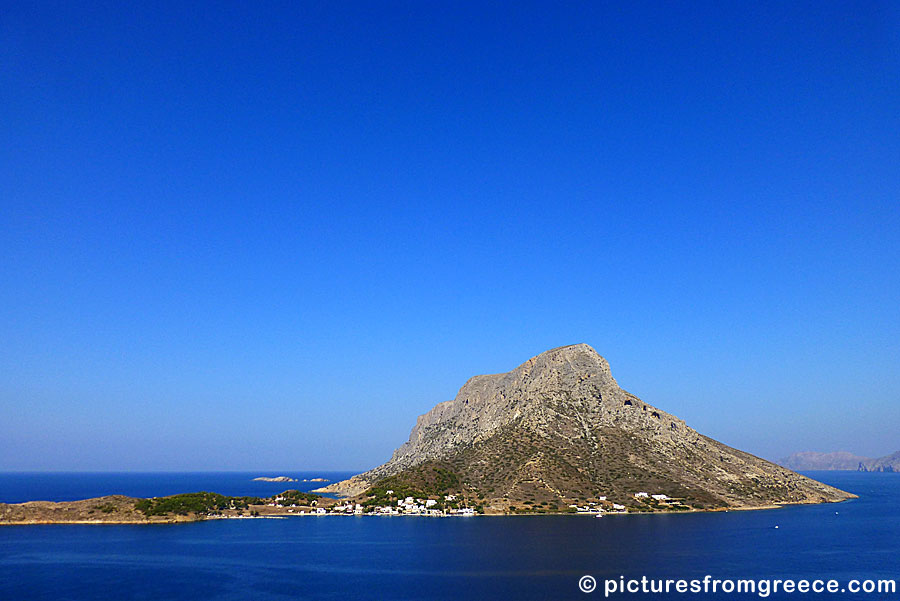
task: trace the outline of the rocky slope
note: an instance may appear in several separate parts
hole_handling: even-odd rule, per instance
[[[389,462],[350,479],[319,490],[353,497],[385,480],[397,486],[424,486],[431,482],[451,483],[445,492],[458,492],[500,512],[520,502],[545,507],[564,507],[567,503],[606,496],[611,501],[634,506],[634,492],[660,493],[683,499],[694,508],[759,507],[783,503],[810,503],[840,501],[854,496],[700,435],[678,418],[648,404],[618,386],[606,361],[590,346],[582,344],[549,350],[507,373],[472,377],[461,389],[454,400],[440,403],[417,420],[408,441],[396,450]]]

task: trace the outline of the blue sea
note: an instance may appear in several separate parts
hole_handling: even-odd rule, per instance
[[[836,579],[843,587],[851,580],[900,579],[900,474],[817,472],[808,475],[861,496],[843,504],[788,507],[776,510],[699,514],[632,516],[526,516],[453,518],[338,516],[213,521],[170,525],[61,525],[0,527],[0,600],[274,600],[528,600],[604,598],[604,578],[688,579]],[[234,495],[268,495],[286,488],[314,489],[317,483],[252,483],[253,474],[195,474],[0,474],[0,501],[67,500],[115,493],[149,497],[204,489]],[[770,594],[767,599],[900,599],[895,594],[793,593]],[[765,598],[757,594],[618,594],[610,598],[689,599]],[[579,591],[578,582],[586,574],[598,580],[598,587],[591,595]],[[287,474],[283,475],[336,479],[347,474]]]

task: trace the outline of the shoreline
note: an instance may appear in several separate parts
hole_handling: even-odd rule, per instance
[[[676,511],[672,510],[663,510],[648,512],[609,512],[595,513],[591,512],[515,513],[479,513],[468,515],[445,514],[441,515],[404,514],[398,515],[375,513],[344,513],[340,512],[320,513],[274,512],[264,515],[229,515],[188,517],[184,516],[172,519],[144,520],[42,520],[0,521],[0,526],[71,525],[165,525],[182,524],[212,521],[268,519],[281,519],[297,517],[335,517],[430,518],[510,517],[580,517],[637,516],[726,513],[733,511],[755,511],[780,509],[792,507],[829,504],[838,504],[858,498],[858,494],[850,498],[836,501],[783,503],[757,506],[744,506],[710,509],[696,509]]]

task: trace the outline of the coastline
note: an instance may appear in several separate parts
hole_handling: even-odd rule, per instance
[[[847,499],[835,501],[780,503],[756,506],[739,506],[708,509],[638,511],[582,512],[516,512],[512,513],[502,512],[479,513],[463,515],[453,514],[430,515],[422,514],[408,514],[394,515],[370,512],[365,513],[329,512],[323,513],[273,510],[269,507],[257,506],[267,512],[263,515],[246,515],[233,513],[222,515],[199,515],[175,516],[156,519],[92,519],[56,520],[52,519],[0,520],[0,526],[67,525],[140,525],[181,524],[207,521],[245,519],[280,519],[296,517],[328,517],[332,516],[355,517],[418,517],[433,518],[456,517],[587,517],[672,515],[685,514],[718,513],[769,510],[808,505],[837,504],[860,498],[855,494]],[[91,502],[95,499],[87,499],[81,502]]]

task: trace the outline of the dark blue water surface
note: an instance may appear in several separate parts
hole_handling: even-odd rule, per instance
[[[37,500],[54,501],[70,501],[115,494],[144,498],[191,492],[209,491],[232,496],[252,496],[267,497],[289,489],[307,491],[326,485],[321,482],[303,482],[304,479],[323,478],[333,482],[348,478],[353,472],[197,472],[177,473],[155,472],[125,472],[119,473],[99,472],[95,473],[0,473],[0,503],[17,503]],[[285,476],[297,479],[297,482],[258,482],[253,479],[260,476],[272,477]]]
[[[799,506],[775,510],[700,514],[590,517],[578,516],[449,518],[341,516],[216,521],[171,525],[64,525],[0,527],[0,599],[48,599],[245,600],[368,599],[374,600],[571,599],[603,598],[603,578],[633,577],[672,578],[751,578],[835,579],[845,583],[852,579],[900,579],[900,474],[821,472],[812,476],[860,495],[860,499],[836,505]],[[161,494],[184,490],[217,489],[206,485],[219,477],[225,482],[236,475],[162,475],[140,474],[125,492],[134,495]],[[52,500],[112,492],[99,474],[66,479],[58,475],[33,476],[30,486]],[[776,594],[767,598],[898,599],[899,595]],[[617,598],[691,599],[760,598],[755,595],[672,595],[621,595]],[[21,500],[22,483],[8,484],[22,475],[0,475],[0,499]],[[601,581],[600,589],[588,596],[578,591],[577,582],[586,573]],[[234,488],[219,487],[219,493],[260,495],[256,485],[234,482]],[[80,480],[73,490],[51,490],[53,485]]]

